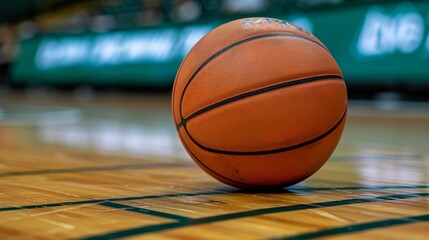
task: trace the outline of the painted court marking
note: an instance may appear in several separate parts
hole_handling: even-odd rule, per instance
[[[99,171],[120,170],[137,169],[154,168],[177,167],[188,167],[193,165],[188,164],[170,163],[154,163],[150,164],[126,164],[106,166],[83,167],[75,168],[56,169],[38,170],[31,171],[13,172],[8,172],[0,173],[0,177],[22,176],[35,175],[53,174],[68,173],[88,172]]]
[[[244,191],[240,190],[234,191],[230,190],[215,189],[215,190],[206,192],[184,193],[178,193],[155,195],[149,195],[117,198],[95,199],[91,200],[75,201],[55,203],[40,204],[34,205],[27,205],[8,207],[0,208],[0,212],[42,208],[47,208],[65,206],[79,205],[84,204],[98,204],[103,202],[126,201],[136,200],[151,199],[163,198],[186,197],[198,196],[215,195],[221,194],[244,193],[249,193],[249,191]],[[285,193],[290,192],[303,192],[324,191],[347,190],[375,190],[398,189],[429,189],[429,185],[417,185],[415,186],[367,186],[361,187],[357,186],[353,187],[343,187],[333,188],[329,187],[323,188],[301,187],[293,187],[285,191]]]
[[[175,215],[167,217],[169,219],[176,220],[180,217],[180,220],[175,222],[163,224],[158,224],[133,228],[103,234],[80,238],[82,240],[107,239],[113,239],[134,236],[174,229],[182,227],[192,226],[207,223],[211,223],[242,218],[257,216],[275,213],[280,213],[311,209],[315,209],[338,206],[343,206],[362,203],[368,203],[386,201],[392,201],[406,199],[425,197],[429,197],[429,193],[413,193],[409,194],[401,194],[377,197],[369,198],[358,198],[335,201],[322,202],[310,204],[300,204],[288,206],[278,207],[259,209],[233,213],[195,219],[195,218],[182,218],[182,216]],[[159,211],[151,214],[150,210],[133,207],[121,204],[119,207],[123,210],[142,213],[157,216],[159,216]],[[115,208],[119,206],[109,205]]]
[[[311,232],[289,237],[272,238],[272,240],[298,240],[311,239],[323,237],[334,236],[348,234],[358,232],[366,231],[374,229],[378,229],[400,225],[409,224],[420,222],[424,222],[429,221],[429,214],[424,214],[426,215],[412,216],[413,217],[396,218],[366,223],[357,224],[334,228],[330,228],[322,230],[315,232]]]
[[[252,194],[252,191],[238,190],[231,188],[226,188],[222,189],[213,189],[213,191],[190,193],[178,193],[117,198],[97,199],[33,205],[16,206],[0,208],[0,212],[15,211],[29,209],[48,208],[75,205],[94,204],[114,209],[159,217],[171,220],[174,222],[137,227],[98,235],[84,237],[80,239],[112,239],[153,233],[202,224],[211,223],[275,213],[289,212],[302,210],[351,205],[353,204],[400,200],[425,197],[429,197],[429,193],[410,193],[368,198],[355,198],[336,201],[321,202],[310,204],[301,204],[269,208],[257,209],[208,217],[198,218],[193,218],[122,204],[117,202],[124,201],[150,199],[184,197],[217,195],[222,194]],[[429,221],[429,215],[422,215],[384,220],[374,222],[350,225],[342,227],[330,228],[316,232],[304,233],[299,235],[273,238],[274,239],[309,239],[350,233],[416,222]],[[13,172],[0,173],[0,177],[6,177],[63,173],[70,173],[111,170],[121,170],[137,168],[154,168],[191,166],[187,164],[167,163],[155,163],[151,164],[130,164],[88,167]],[[429,189],[429,185],[418,185],[414,186],[369,186],[331,187],[313,187],[297,186],[271,193],[304,193],[320,191],[337,191],[348,190],[375,191],[391,189]]]

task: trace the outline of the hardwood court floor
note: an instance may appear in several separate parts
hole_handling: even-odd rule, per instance
[[[335,153],[322,169],[304,182],[279,192],[247,192],[221,184],[207,175],[190,160],[179,143],[170,115],[168,96],[148,96],[112,94],[95,95],[81,94],[76,98],[71,94],[49,94],[5,93],[0,98],[0,239],[102,239],[119,238],[142,239],[396,239],[429,239],[429,109],[426,103],[397,106],[386,104],[378,106],[372,103],[352,102],[344,135]]]

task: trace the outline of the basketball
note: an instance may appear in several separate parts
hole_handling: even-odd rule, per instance
[[[429,1],[191,0],[135,0],[89,1],[18,0],[0,2],[0,239],[82,239],[289,239],[429,239],[429,20]]]
[[[260,188],[285,187],[301,181],[313,174],[325,163],[334,151],[343,131],[347,112],[347,93],[341,70],[325,45],[309,32],[286,21],[269,18],[247,18],[233,21],[220,26],[207,34],[192,48],[183,61],[176,76],[172,97],[172,111],[177,130],[183,146],[195,162],[207,173],[221,182],[240,188]]]

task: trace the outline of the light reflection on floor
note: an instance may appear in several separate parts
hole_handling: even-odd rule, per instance
[[[387,183],[394,182],[405,182],[417,185],[422,182],[429,182],[429,171],[422,171],[422,169],[416,167],[411,164],[399,164],[390,162],[382,164],[382,168],[380,162],[374,161],[366,161],[360,163],[356,169],[358,171],[361,181],[359,182],[363,185],[370,185],[375,182],[383,181]]]
[[[145,125],[131,124],[120,122],[101,120],[99,121],[93,121],[90,125],[86,124],[79,124],[56,127],[43,126],[39,128],[39,134],[42,141],[46,143],[63,145],[68,147],[85,148],[89,147],[101,152],[112,153],[125,153],[128,155],[139,155],[174,156],[179,153],[186,154],[176,136],[176,132],[169,129],[163,124],[153,125],[149,127]]]
[[[168,102],[170,98],[166,97],[160,100],[163,104],[159,107],[126,108],[121,105],[113,106],[91,107],[74,105],[67,107],[58,106],[54,103],[41,105],[3,104],[0,113],[0,127],[13,128],[14,124],[21,126],[28,125],[28,131],[33,131],[33,134],[23,133],[23,138],[27,138],[31,135],[35,143],[47,144],[80,149],[89,149],[102,153],[135,156],[149,156],[172,157],[190,160],[179,140],[172,120]],[[376,180],[385,179],[386,181],[429,182],[429,174],[416,168],[406,156],[414,156],[418,150],[418,155],[427,165],[429,156],[428,142],[429,130],[429,111],[420,104],[416,109],[413,114],[412,108],[384,109],[377,109],[377,104],[358,102],[351,102],[348,119],[344,135],[334,155],[335,160],[352,156],[356,167],[356,174],[362,179],[361,184],[369,185]],[[380,161],[383,162],[383,156],[394,156],[396,164],[389,163],[380,168]]]

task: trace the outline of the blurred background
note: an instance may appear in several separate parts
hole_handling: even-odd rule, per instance
[[[360,141],[362,145],[357,151],[366,155],[379,151],[379,143],[395,141],[398,152],[408,143],[427,146],[426,132],[414,128],[415,123],[406,119],[421,118],[421,125],[428,130],[429,72],[429,1],[359,0],[104,0],[1,0],[0,8],[0,145],[5,146],[44,144],[94,150],[103,153],[117,153],[136,156],[150,155],[188,158],[177,137],[170,110],[170,94],[176,72],[183,58],[196,42],[210,30],[230,20],[253,16],[274,17],[292,22],[310,31],[327,45],[343,71],[348,88],[350,103],[350,116],[343,140],[354,146]],[[382,117],[382,121],[377,122],[372,118]]]
[[[0,0],[0,239],[86,239],[99,238],[132,237],[128,234],[148,233],[153,230],[162,231],[189,222],[187,227],[151,237],[199,239],[202,232],[214,240],[218,236],[281,239],[281,234],[310,233],[283,238],[329,237],[331,233],[354,233],[355,239],[428,239],[428,226],[429,212],[428,190],[429,180],[429,0]],[[209,31],[226,22],[245,17],[269,17],[287,20],[308,30],[325,43],[343,71],[349,98],[346,125],[340,142],[334,153],[322,170],[290,191],[252,193],[238,192],[218,183],[198,169],[180,142],[171,113],[171,91],[176,73],[182,60],[196,42]],[[331,131],[298,145],[310,149],[313,143],[328,135]],[[235,165],[219,154],[219,170]],[[233,179],[242,178],[237,168]],[[253,123],[242,117],[243,124]],[[308,131],[300,124],[296,129]],[[315,124],[324,119],[313,119]],[[208,136],[216,131],[207,131]]]
[[[114,90],[123,91],[161,92],[168,93],[173,83],[175,74],[181,61],[193,45],[204,35],[217,26],[234,19],[252,16],[265,16],[288,20],[312,32],[328,46],[343,71],[349,90],[350,99],[383,99],[423,101],[429,100],[429,1],[327,0],[104,0],[2,0],[0,4],[0,76],[1,92],[37,89],[43,93],[58,90],[77,91],[85,96],[94,91]]]

